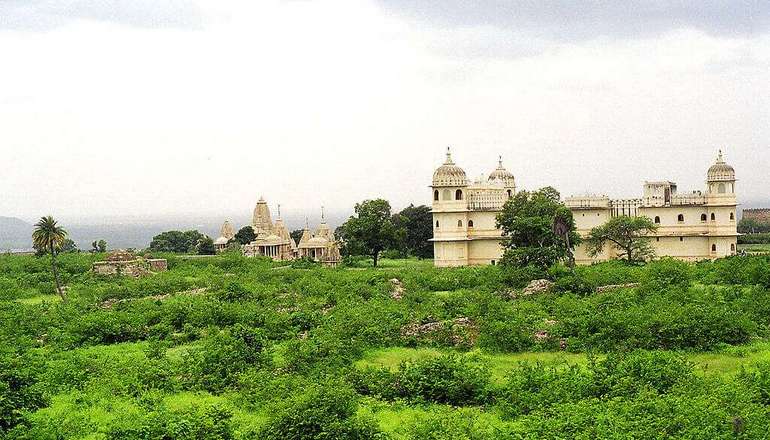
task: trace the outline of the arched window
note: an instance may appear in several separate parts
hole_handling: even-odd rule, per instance
[[[463,195],[462,190],[458,189],[455,194],[455,200],[461,200],[463,199]]]
[[[681,243],[682,242],[684,241],[684,237],[680,236],[679,238]]]
[[[734,253],[735,253],[736,248],[735,245],[736,244],[731,244],[731,252]]]
[[[717,248],[716,249],[716,244],[712,244],[711,249],[712,252],[716,252]]]
[[[661,221],[659,216],[655,216],[654,221],[655,224],[660,224]]]
[[[707,216],[705,213],[701,215],[701,222],[706,222],[707,220]]]
[[[439,199],[439,192],[440,191],[436,190],[434,192],[434,201],[438,201]]]
[[[710,219],[712,220],[710,221],[715,221],[715,213],[711,213]]]
[[[437,220],[435,224],[435,227],[438,228],[439,228],[439,221]]]
[[[446,201],[447,200],[451,200],[451,191],[448,189],[444,189],[442,195],[442,199]]]
[[[677,217],[677,221],[680,222],[684,222],[684,216],[683,214],[679,214]]]
[[[507,190],[507,194],[508,198],[511,198],[512,196],[512,192],[511,190]]]
[[[720,183],[718,186],[718,193],[722,194],[726,192],[726,188],[724,183]]]
[[[474,223],[473,220],[469,220],[468,222],[468,226],[469,228],[473,228],[474,227]]]
[[[457,225],[457,226],[461,228],[463,225],[462,220],[458,220]]]
[[[731,221],[735,220],[735,217],[733,212],[731,212],[730,215],[730,219]]]

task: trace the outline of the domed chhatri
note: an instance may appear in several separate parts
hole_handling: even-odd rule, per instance
[[[499,156],[498,167],[489,175],[488,180],[490,182],[496,182],[501,183],[504,187],[509,188],[515,188],[515,179],[513,174],[506,169],[503,165],[502,160],[502,156]]]
[[[451,152],[449,147],[447,147],[446,158],[445,162],[440,167],[435,170],[433,177],[432,186],[437,187],[457,187],[466,186],[468,182],[465,171],[454,163],[451,156]]]
[[[735,171],[733,167],[725,162],[723,156],[722,152],[720,149],[718,155],[716,162],[708,169],[707,178],[708,181],[735,181]]]

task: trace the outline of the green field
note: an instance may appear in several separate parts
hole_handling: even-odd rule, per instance
[[[770,259],[760,256],[736,257],[693,265],[667,260],[637,267],[614,262],[569,271],[559,267],[548,275],[556,282],[550,291],[527,296],[513,286],[520,278],[501,267],[435,269],[428,260],[382,260],[382,267],[373,270],[364,259],[341,268],[295,267],[232,255],[187,260],[168,254],[170,271],[139,279],[93,276],[88,268],[101,255],[61,255],[61,266],[69,297],[65,303],[55,294],[47,260],[28,256],[0,256],[0,439],[175,439],[326,438],[459,439],[619,438],[766,438],[770,409]],[[596,294],[596,286],[634,282],[640,286]],[[404,287],[399,299],[393,297],[395,278]]]

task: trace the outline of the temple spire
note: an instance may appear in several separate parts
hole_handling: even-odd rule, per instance
[[[325,222],[325,218],[324,207],[322,204],[321,209],[321,219],[322,223]]]

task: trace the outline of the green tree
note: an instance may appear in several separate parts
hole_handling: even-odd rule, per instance
[[[92,247],[91,252],[93,253],[102,252],[106,252],[107,248],[107,243],[104,239],[96,241],[95,239],[91,244]]]
[[[739,233],[745,234],[762,233],[770,232],[770,223],[764,222],[760,222],[754,219],[742,218],[739,222],[737,228]]]
[[[393,246],[397,231],[391,217],[391,208],[389,202],[383,199],[367,200],[355,205],[355,215],[351,216],[341,227],[340,234],[348,253],[352,255],[367,255],[373,258],[374,267],[377,266],[380,252]]]
[[[199,240],[196,246],[197,252],[200,255],[214,255],[216,252],[213,239],[207,236],[205,236]]]
[[[559,192],[550,186],[533,192],[521,191],[508,200],[497,217],[497,226],[502,229],[505,249],[502,264],[521,268],[530,266],[543,271],[562,259],[570,257],[572,249],[581,239],[575,231],[574,219],[570,210],[561,203]],[[554,226],[557,222],[563,224],[565,231],[559,231]]]
[[[294,243],[299,243],[300,240],[303,234],[304,230],[300,229],[289,232],[291,233],[290,234],[290,237],[296,242]]]
[[[165,252],[185,253],[190,252],[195,252],[198,242],[206,236],[196,230],[184,231],[167,231],[155,236],[150,244],[150,249],[154,251]]]
[[[250,226],[245,226],[236,233],[234,237],[235,240],[242,245],[248,244],[255,240],[256,236],[254,229]]]
[[[56,220],[51,216],[47,216],[41,218],[35,226],[32,236],[34,246],[38,249],[45,249],[51,256],[51,266],[56,286],[57,291],[63,301],[66,301],[66,296],[62,288],[56,260],[56,255],[67,238],[67,231],[58,225]]]
[[[396,249],[404,253],[421,258],[433,258],[433,244],[429,241],[432,237],[433,233],[432,218],[431,208],[425,205],[417,206],[412,204],[393,216],[393,223],[397,230],[403,231],[398,238],[396,245]]]
[[[76,244],[72,239],[66,238],[63,242],[60,248],[59,252],[62,253],[76,253],[80,252]]]
[[[586,239],[587,251],[591,257],[600,254],[608,241],[619,252],[617,256],[630,262],[647,260],[655,255],[654,250],[651,244],[649,235],[657,230],[657,226],[647,217],[616,216],[612,218],[605,224],[592,229]]]

